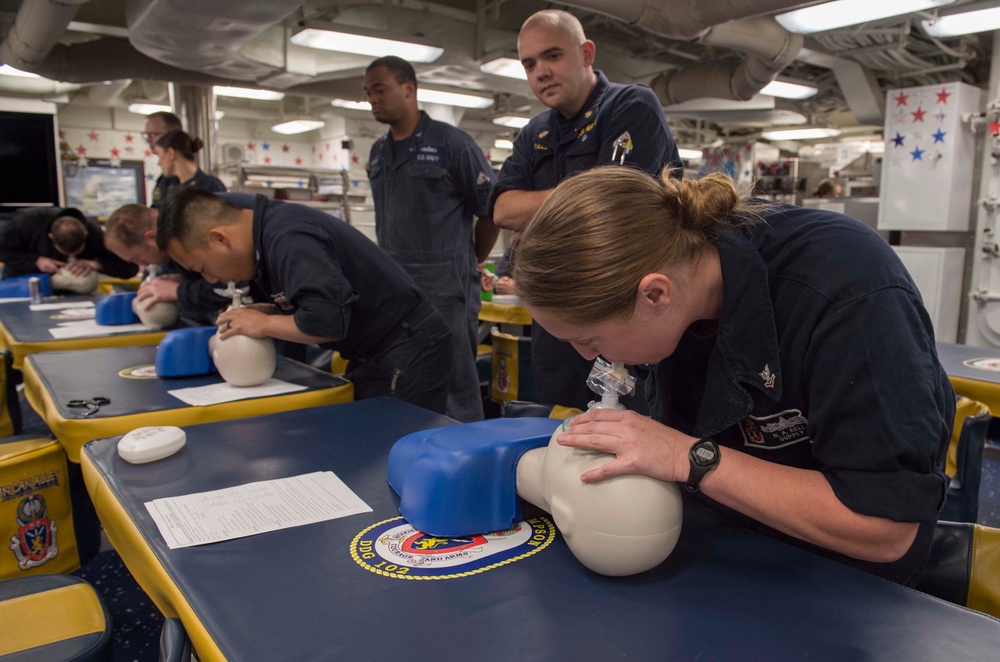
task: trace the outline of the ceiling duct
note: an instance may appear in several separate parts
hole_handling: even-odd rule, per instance
[[[129,40],[138,51],[155,60],[181,69],[204,72],[215,77],[252,81],[275,74],[281,69],[277,66],[251,59],[241,53],[242,46],[268,28],[281,22],[301,6],[302,0],[269,0],[265,2],[249,2],[245,0],[214,0],[200,3],[187,0],[127,0],[126,19],[129,30]]]
[[[8,64],[16,69],[33,73],[37,73],[34,68],[45,59],[76,14],[79,6],[88,0],[24,0],[18,11],[13,24],[0,47],[0,63]]]
[[[707,2],[700,0],[667,3],[656,0],[573,0],[570,5],[595,11],[623,20],[663,37],[692,40],[708,45],[730,48],[746,53],[745,61],[698,64],[677,69],[654,79],[650,85],[665,106],[697,98],[708,97],[748,101],[795,58],[802,45],[802,36],[788,32],[771,17],[761,15],[807,4],[796,0],[734,0]]]

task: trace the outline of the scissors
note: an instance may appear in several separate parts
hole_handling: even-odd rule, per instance
[[[99,411],[100,407],[111,403],[111,399],[104,396],[95,396],[89,399],[74,399],[67,401],[66,406],[73,408],[81,408],[86,407],[87,409],[80,417],[88,417]]]

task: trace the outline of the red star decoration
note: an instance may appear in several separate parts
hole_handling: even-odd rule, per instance
[[[832,174],[834,178],[839,178],[840,174],[839,175],[839,170],[834,170]]]
[[[322,160],[323,156],[322,153],[319,153],[317,156],[318,159],[321,160]]]
[[[752,149],[752,145],[748,143],[748,144],[745,145],[745,151],[749,153]]]
[[[144,157],[147,158],[151,157],[152,155],[151,151],[149,149],[145,149],[147,150],[144,150]]]
[[[60,139],[65,138],[65,132],[62,130],[61,129],[58,133]]]
[[[99,138],[99,134],[96,132],[91,132],[87,135],[91,141],[97,141]]]
[[[80,155],[85,155],[86,153],[86,149],[83,145],[79,145],[76,149],[77,153]]]
[[[790,167],[792,163],[792,159],[790,158],[786,158],[783,165],[786,167]]]
[[[353,163],[357,163],[359,162],[359,158],[355,155],[352,155],[351,158],[351,162]]]
[[[719,155],[715,153],[713,153],[711,157],[711,161],[713,164],[717,163],[719,159]]]
[[[296,165],[300,165],[302,164],[302,160],[301,157],[296,157],[295,159],[295,163]]]
[[[120,152],[117,148],[113,148],[110,150],[111,156],[116,157],[120,156]]]
[[[993,121],[988,124],[988,129],[991,135],[995,136],[1000,135],[1000,121]]]
[[[133,143],[134,141],[134,137],[133,135],[129,133],[130,134],[126,134],[124,138],[127,143]]]
[[[254,150],[255,148],[255,143],[251,142],[248,142],[246,145],[247,149],[250,150]]]
[[[913,121],[916,122],[918,121],[923,122],[923,119],[926,112],[922,108],[918,106],[918,110],[910,112],[913,116]]]
[[[905,93],[901,92],[893,99],[896,101],[897,107],[901,106],[905,106],[907,103],[908,97]]]
[[[952,94],[943,88],[941,92],[936,93],[937,99],[937,103],[947,103],[947,98]]]
[[[326,143],[325,145],[325,149],[328,150],[330,150],[330,143]]]
[[[314,153],[316,152],[316,148],[314,144],[311,148],[312,153]]]
[[[269,164],[271,163],[271,159],[269,156],[265,156],[264,160],[265,164]]]
[[[282,152],[289,152],[289,145],[285,144],[283,144],[282,147]]]

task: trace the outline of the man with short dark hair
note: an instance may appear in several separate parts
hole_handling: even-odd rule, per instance
[[[183,187],[171,193],[160,210],[156,234],[157,246],[183,267],[214,283],[250,281],[253,300],[269,302],[219,314],[220,338],[241,335],[315,345],[339,351],[349,362],[345,376],[354,383],[356,399],[389,395],[443,414],[451,371],[450,337],[446,323],[409,276],[360,231],[320,210],[255,196],[250,209],[243,209],[224,198],[194,187]]]
[[[93,271],[120,278],[129,278],[135,275],[137,267],[121,259],[105,248],[103,232],[99,225],[74,208],[39,208],[21,211],[4,229],[0,239],[0,262],[4,262],[3,279],[29,274],[40,273],[54,274],[65,265],[73,275],[85,275]]]
[[[105,233],[105,244],[108,249],[124,260],[137,265],[142,269],[150,267],[156,270],[157,277],[145,279],[137,291],[137,299],[148,306],[161,302],[177,302],[183,319],[198,323],[214,323],[215,315],[231,303],[230,298],[217,295],[211,283],[201,278],[199,274],[185,270],[156,246],[156,224],[159,210],[136,204],[127,204],[114,211],[109,218]]]
[[[171,112],[159,111],[146,116],[142,135],[152,153],[157,140],[171,130],[182,130],[182,124],[180,118]],[[171,176],[166,176],[161,173],[155,183],[152,195],[151,207],[160,207],[171,187],[179,183],[179,178]]]
[[[418,108],[416,74],[411,64],[396,56],[386,56],[369,63],[363,85],[376,120],[389,126],[389,131],[375,142],[370,153],[368,172],[374,198],[376,234],[379,246],[396,260],[424,292],[449,324],[453,347],[453,372],[446,414],[463,422],[481,420],[484,414],[476,364],[480,302],[480,271],[495,242],[499,230],[487,216],[488,196],[495,177],[481,149],[466,132],[432,119]]]
[[[659,100],[647,86],[610,83],[603,73],[593,69],[597,46],[587,38],[577,17],[562,10],[542,10],[529,17],[522,26],[518,38],[518,53],[533,93],[549,110],[535,116],[517,135],[511,157],[505,162],[491,196],[490,214],[499,227],[519,231],[525,226],[555,187],[566,178],[599,165],[614,163],[636,168],[657,176],[666,167],[683,168],[675,142],[666,123]],[[560,342],[535,323],[532,327],[532,366],[539,402],[584,408],[593,395],[585,383],[594,362],[583,359],[568,343]],[[638,397],[627,402],[633,408],[645,412],[646,404]]]

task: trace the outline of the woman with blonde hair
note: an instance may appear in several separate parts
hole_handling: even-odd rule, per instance
[[[647,366],[646,394],[652,416],[599,408],[575,417],[558,443],[610,453],[615,457],[580,478],[590,483],[633,472],[683,484],[693,500],[765,533],[904,584],[914,584],[924,564],[947,483],[942,467],[954,415],[954,394],[936,355],[932,326],[915,285],[888,244],[865,224],[840,214],[742,198],[729,178],[714,174],[697,181],[659,180],[627,168],[603,167],[566,179],[543,205],[521,236],[513,275],[517,292],[534,319],[558,338],[571,342],[582,356]]]

